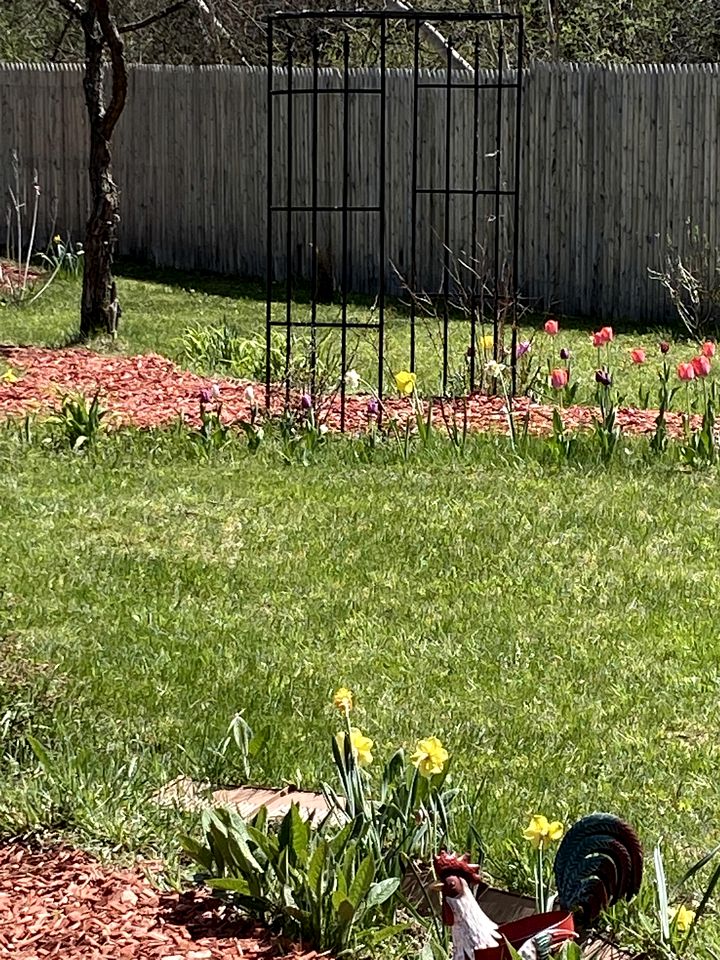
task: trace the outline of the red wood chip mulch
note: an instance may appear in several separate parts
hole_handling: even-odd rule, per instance
[[[221,903],[202,891],[168,894],[157,892],[138,870],[118,869],[100,864],[85,853],[63,847],[36,852],[16,843],[0,847],[0,956],[20,960],[43,960],[50,957],[65,960],[98,960],[103,957],[124,960],[262,960],[281,957],[296,960],[311,960],[320,956],[280,942],[252,924],[225,917]]]
[[[158,426],[171,423],[180,417],[192,425],[199,422],[199,391],[216,382],[219,386],[224,420],[231,422],[250,417],[250,404],[243,394],[250,381],[201,377],[177,367],[172,361],[156,354],[131,357],[102,355],[83,349],[54,350],[35,348],[0,346],[0,357],[20,378],[16,381],[0,380],[0,416],[16,416],[55,407],[64,392],[80,392],[92,396],[98,389],[103,404],[111,413],[114,424],[133,424],[140,427]],[[434,402],[434,421],[441,428],[444,415],[450,422],[453,416],[461,423],[465,415],[470,429],[508,431],[503,398],[475,395],[467,398],[465,412],[461,400]],[[532,403],[524,396],[513,401],[514,420],[521,426],[527,416],[530,431],[534,433],[548,432],[552,426],[553,406]],[[618,424],[627,434],[645,434],[653,431],[657,411],[626,408],[618,411]],[[353,432],[366,430],[368,396],[354,395],[347,398],[345,430]],[[573,405],[561,411],[565,428],[591,427],[598,410]],[[337,396],[320,403],[319,417],[333,430],[340,426],[340,404]],[[391,398],[384,402],[385,416],[395,416],[402,422],[411,412],[409,399]],[[682,435],[682,416],[670,412],[667,416],[668,433]],[[270,412],[281,413],[283,406],[283,393],[273,389]],[[264,387],[254,384],[258,403],[264,405]]]

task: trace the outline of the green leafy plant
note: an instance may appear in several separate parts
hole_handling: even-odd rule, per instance
[[[218,324],[197,324],[186,329],[179,342],[182,353],[188,363],[205,370],[216,371],[223,371],[233,376],[260,381],[266,378],[266,345],[264,339],[246,337],[231,323],[226,320]],[[272,380],[279,380],[285,375],[285,359],[283,353],[275,347],[270,354],[270,374]]]
[[[49,419],[49,423],[58,429],[64,441],[76,452],[93,445],[104,428],[104,421],[108,411],[101,407],[99,399],[99,393],[96,393],[90,402],[84,394],[67,394],[62,397],[60,407]]]
[[[570,461],[576,456],[579,445],[579,438],[578,434],[565,428],[559,409],[553,408],[552,431],[547,441],[550,449],[557,460],[562,461]]]
[[[325,442],[328,431],[327,425],[323,423],[318,423],[312,401],[307,393],[301,398],[301,411],[287,410],[278,421],[279,431],[281,442],[281,456],[286,463],[301,462],[303,466],[309,466],[319,449]]]
[[[275,832],[264,809],[248,824],[230,809],[206,810],[201,817],[205,843],[201,844],[186,836],[182,840],[183,849],[206,871],[208,885],[238,908],[290,936],[339,956],[357,942],[376,943],[404,928],[400,925],[387,925],[378,921],[378,910],[398,891],[399,879],[376,880],[376,864],[372,854],[365,851],[361,838],[352,838],[350,826],[330,837],[313,829],[301,816],[298,805],[293,804]]]
[[[248,443],[248,448],[252,454],[257,453],[264,438],[264,429],[262,425],[259,421],[259,407],[256,400],[254,387],[251,385],[245,389],[245,397],[248,401],[250,405],[250,421],[240,421],[240,427],[245,433]]]
[[[70,240],[64,240],[58,233],[53,238],[47,253],[39,253],[40,260],[55,274],[62,272],[69,276],[77,277],[81,274],[84,254],[82,244],[76,243],[73,248]]]
[[[198,430],[192,435],[203,455],[208,456],[212,452],[222,449],[230,441],[231,435],[230,427],[221,421],[222,405],[220,398],[220,389],[216,384],[211,388],[204,388],[200,391],[199,402],[199,412],[200,424]]]

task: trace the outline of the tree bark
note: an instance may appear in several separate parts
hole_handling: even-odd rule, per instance
[[[112,274],[112,265],[116,246],[119,221],[119,192],[113,178],[111,144],[112,135],[125,103],[127,92],[127,77],[122,41],[109,13],[107,0],[91,0],[81,18],[85,42],[86,63],[83,83],[90,130],[89,177],[91,192],[91,211],[86,225],[80,335],[84,340],[103,332],[115,336],[121,311]],[[112,91],[109,104],[105,108],[103,83],[104,77],[103,54],[105,45],[109,51],[112,73]]]
[[[110,145],[100,130],[91,125],[90,142],[89,175],[91,187],[92,209],[86,225],[80,335],[84,340],[100,333],[116,334],[120,311],[112,270],[113,258],[117,241],[117,227],[119,223],[119,194],[112,176],[112,159]]]

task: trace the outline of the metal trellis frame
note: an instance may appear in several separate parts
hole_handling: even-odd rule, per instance
[[[386,367],[386,323],[389,298],[405,299],[408,343],[407,369],[414,372],[418,363],[418,329],[423,305],[432,304],[441,340],[439,390],[446,396],[451,386],[451,352],[460,286],[465,313],[465,389],[472,392],[484,383],[480,357],[508,362],[514,390],[517,345],[523,36],[522,17],[512,13],[387,10],[273,13],[267,20],[267,148],[266,401],[269,408],[273,386],[283,385],[285,406],[291,406],[302,392],[309,393],[314,404],[319,389],[318,336],[333,330],[339,337],[339,367],[335,381],[340,403],[340,428],[346,426],[346,380],[351,336],[373,334],[377,359],[374,387],[381,399],[389,377]],[[351,121],[361,102],[367,103],[372,141],[362,195]],[[389,106],[405,77],[411,91],[410,143],[402,145],[389,125]],[[364,230],[372,249],[362,251],[373,264],[372,283],[357,291],[353,255],[356,225],[363,218],[372,218],[373,228]],[[391,208],[406,211],[406,235],[400,251],[403,271],[397,269],[397,250],[389,248],[388,221]],[[350,306],[352,293],[370,294],[374,300],[370,319],[357,319]],[[428,279],[428,222],[436,217],[437,275]],[[308,338],[301,382],[294,381],[293,353],[298,335]],[[442,114],[441,129],[428,130],[423,121],[424,97],[435,97],[433,110]],[[340,130],[338,163],[328,164],[323,151],[328,130]],[[331,273],[335,314],[320,310],[322,278]],[[321,262],[320,227],[332,236],[334,272]],[[371,70],[360,83],[352,51],[361,44],[366,68],[369,49],[372,53]],[[479,332],[487,323],[493,331],[493,351],[479,344]],[[406,165],[407,181],[392,180],[392,159]],[[440,177],[427,179],[429,169],[441,169]],[[296,135],[300,122],[306,126],[304,140]],[[457,276],[461,267],[468,279],[464,285]],[[430,168],[424,151],[434,152]],[[456,104],[465,97],[462,117]],[[410,156],[394,157],[403,148]],[[503,330],[510,326],[509,344]]]

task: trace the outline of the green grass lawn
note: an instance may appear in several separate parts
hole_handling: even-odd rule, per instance
[[[104,439],[98,454],[80,458],[20,442],[6,432],[1,442],[0,525],[4,561],[0,570],[2,786],[0,824],[5,835],[41,826],[68,830],[86,844],[174,851],[174,834],[146,800],[159,785],[181,773],[218,782],[238,779],[238,769],[222,767],[216,749],[233,714],[240,710],[254,727],[272,733],[252,772],[259,782],[316,785],[331,774],[328,740],[337,725],[328,698],[341,682],[357,691],[359,724],[375,741],[378,758],[387,757],[395,744],[431,734],[441,737],[454,756],[456,781],[481,790],[477,821],[492,851],[518,835],[528,815],[538,810],[567,821],[599,808],[615,811],[635,823],[649,846],[662,835],[672,852],[672,875],[717,839],[718,637],[713,612],[720,599],[720,542],[713,532],[720,521],[720,494],[715,476],[619,467],[609,472],[550,469],[504,459],[502,441],[478,441],[464,462],[442,448],[404,464],[395,456],[360,465],[341,440],[330,445],[310,468],[284,465],[272,448],[254,459],[239,449],[201,462],[181,437],[126,434]],[[29,732],[44,744],[52,760],[51,776],[41,775],[24,738]]]
[[[100,350],[130,353],[157,352],[204,372],[219,373],[229,369],[203,363],[202,357],[189,358],[183,348],[183,337],[189,329],[227,325],[242,336],[258,340],[257,364],[264,371],[265,308],[263,287],[259,283],[172,271],[154,272],[128,264],[120,267],[119,292],[124,311],[117,342],[99,340],[92,345]],[[59,345],[73,337],[78,327],[79,283],[58,280],[46,296],[29,306],[0,308],[0,342]],[[656,403],[657,377],[661,364],[658,342],[671,336],[667,330],[639,330],[631,323],[616,324],[617,337],[610,354],[620,405],[642,406],[642,394],[650,390],[650,406]],[[518,339],[533,338],[532,366],[546,372],[548,364],[560,366],[560,348],[571,350],[571,378],[578,383],[577,401],[593,403],[596,391],[594,374],[600,358],[591,344],[590,331],[601,322],[561,320],[561,333],[552,339],[542,332],[542,316],[535,323],[522,327]],[[440,393],[441,345],[439,321],[418,318],[416,367],[420,393]],[[410,334],[407,315],[401,303],[389,303],[386,332],[386,384],[391,385],[393,373],[408,367]],[[348,340],[349,365],[356,367],[363,378],[375,384],[378,364],[376,335],[364,332]],[[456,318],[451,324],[449,354],[450,386],[457,389],[457,382],[466,369],[465,355],[471,334],[468,322]],[[328,333],[321,347],[321,358],[335,378],[339,369],[340,334]],[[377,318],[368,301],[358,300],[349,306],[349,318],[364,321]],[[669,358],[673,365],[697,354],[697,345],[680,341],[674,345]],[[639,345],[647,351],[648,362],[640,368],[631,363],[630,350]],[[339,320],[338,305],[321,306],[318,317],[325,320]],[[284,348],[284,330],[276,329],[273,342],[281,352]],[[309,306],[295,304],[296,318],[309,318]],[[284,318],[284,304],[276,303],[273,314],[276,319]],[[680,391],[673,405],[685,409],[685,391]],[[549,399],[551,392],[543,375],[539,386]],[[297,351],[307,354],[307,342],[297,339]]]
[[[515,844],[529,815],[538,811],[567,822],[598,808],[616,812],[638,826],[648,851],[663,837],[672,880],[717,840],[720,644],[714,613],[720,598],[720,492],[715,471],[686,472],[628,457],[611,467],[553,467],[534,458],[515,459],[504,438],[473,438],[463,457],[440,441],[402,461],[399,445],[363,460],[356,446],[339,438],[323,446],[309,467],[284,462],[277,442],[268,442],[254,458],[240,440],[205,460],[180,432],[122,432],[102,438],[97,451],[76,457],[37,437],[27,443],[13,426],[0,432],[0,837],[50,830],[115,856],[139,850],[157,852],[177,865],[179,815],[151,804],[152,793],[179,773],[224,784],[241,780],[240,763],[217,748],[236,711],[269,737],[251,772],[257,783],[316,785],[332,776],[329,741],[338,726],[330,695],[342,683],[357,692],[356,723],[374,740],[377,761],[419,737],[439,735],[453,756],[453,779],[470,795],[478,788],[476,819],[501,880],[517,881]],[[194,323],[230,320],[250,335],[262,335],[264,320],[259,288],[185,277],[187,288],[128,276],[120,282],[125,311],[121,340],[107,349],[157,351],[181,359],[178,338]],[[0,312],[0,342],[59,343],[74,328],[78,287],[64,282],[33,308]],[[586,328],[575,327],[552,341],[582,355],[588,382],[594,358]],[[620,358],[639,343],[653,350],[659,335],[625,332],[614,346]],[[686,956],[705,957],[720,935],[712,917]],[[621,363],[631,393],[651,374]],[[29,747],[34,736],[48,753],[44,770]]]

